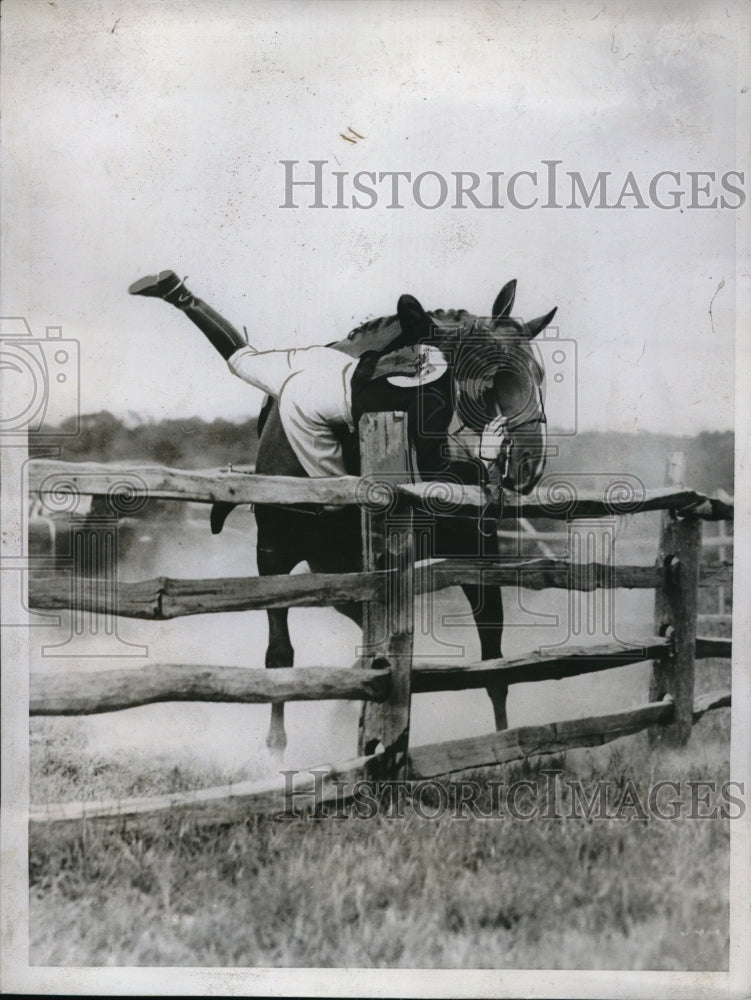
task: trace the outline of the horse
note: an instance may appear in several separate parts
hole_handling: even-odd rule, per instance
[[[472,481],[477,472],[476,462],[446,459],[452,421],[478,433],[499,412],[508,418],[502,451],[494,467],[496,486],[527,494],[538,481],[545,465],[545,416],[542,390],[545,373],[530,343],[551,321],[557,309],[527,323],[511,317],[517,283],[511,280],[497,295],[489,318],[481,318],[464,310],[425,311],[417,300],[405,294],[399,299],[397,314],[364,323],[339,342],[328,345],[355,358],[387,361],[430,341],[448,359],[445,375],[420,391],[411,391],[416,404],[408,415],[408,429],[422,480],[445,478],[449,467],[454,480]],[[255,506],[259,576],[288,573],[305,560],[313,572],[329,573],[358,572],[362,567],[360,510],[355,506],[333,509],[311,507],[303,509],[261,504]],[[462,556],[499,556],[495,519],[487,531],[479,518],[436,516],[427,511],[434,530],[420,533],[431,551],[418,553],[416,558]],[[276,399],[268,398],[259,417],[259,445],[255,471],[260,474],[302,477],[307,476],[285,436]],[[479,583],[463,585],[479,635],[482,660],[500,658],[503,626],[503,608],[500,588]],[[268,645],[265,657],[266,668],[292,667],[294,656],[288,629],[288,609],[268,609]],[[280,755],[286,745],[283,703],[272,705],[271,721],[266,743],[270,750]],[[488,688],[497,729],[507,728],[506,704],[507,686],[500,684]],[[366,409],[397,409],[382,379],[374,379]],[[342,438],[348,474],[360,474],[356,431]],[[348,601],[335,608],[362,626],[362,604]],[[429,430],[421,423],[427,412]]]

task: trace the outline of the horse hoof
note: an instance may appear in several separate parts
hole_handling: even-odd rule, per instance
[[[267,737],[266,741],[266,745],[270,753],[275,760],[281,760],[287,745],[286,733],[274,733],[270,732]]]

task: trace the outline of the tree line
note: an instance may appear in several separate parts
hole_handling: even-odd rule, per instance
[[[49,444],[61,447],[60,457],[68,461],[119,462],[123,461],[156,463],[178,468],[204,468],[255,463],[258,441],[256,416],[240,422],[217,419],[209,421],[196,417],[155,421],[124,422],[107,410],[64,421],[58,428],[60,435],[30,436],[30,455],[49,454]],[[566,473],[577,474],[583,488],[602,488],[603,478],[625,475],[638,477],[648,488],[663,485],[666,457],[670,452],[680,450],[686,453],[689,486],[710,493],[721,488],[732,494],[734,478],[734,432],[703,432],[693,437],[648,433],[626,434],[591,431],[570,435],[558,434],[553,428],[549,435],[548,471],[564,477]]]

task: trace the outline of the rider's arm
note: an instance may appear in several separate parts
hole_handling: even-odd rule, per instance
[[[506,418],[498,417],[491,420],[475,438],[471,446],[467,441],[464,446],[466,452],[465,456],[455,457],[450,460],[450,472],[462,482],[486,485],[491,481],[491,470],[498,459],[504,445]]]
[[[505,435],[505,429],[508,419],[502,415],[495,418],[486,425],[481,434],[479,452],[479,456],[485,465],[489,469],[493,462],[497,460],[503,446]]]

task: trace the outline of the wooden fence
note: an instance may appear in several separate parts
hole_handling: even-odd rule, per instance
[[[73,464],[40,459],[29,463],[28,490],[62,500],[86,493],[113,498],[121,511],[144,497],[208,503],[359,504],[362,512],[364,569],[359,573],[179,580],[165,578],[105,586],[70,575],[29,575],[29,607],[37,609],[69,609],[159,621],[185,615],[358,601],[364,604],[363,655],[354,668],[259,669],[170,663],[94,673],[32,673],[30,711],[37,716],[109,712],[160,701],[282,702],[295,700],[352,699],[363,701],[357,758],[300,775],[295,793],[316,785],[318,802],[343,795],[342,788],[361,779],[444,777],[456,772],[584,746],[594,746],[649,728],[651,739],[685,744],[694,722],[710,709],[731,704],[729,690],[694,698],[695,659],[731,656],[731,640],[696,636],[699,588],[731,586],[732,563],[701,563],[702,521],[732,519],[733,507],[726,499],[707,497],[682,485],[683,471],[674,459],[666,487],[637,493],[616,488],[603,495],[541,485],[532,497],[505,496],[504,517],[544,517],[567,521],[662,510],[659,556],[653,567],[547,558],[520,560],[456,559],[415,564],[411,515],[416,507],[442,514],[476,514],[488,501],[483,489],[448,483],[409,483],[407,476],[408,443],[402,414],[371,414],[360,422],[363,476],[317,480],[249,475],[231,471],[191,472],[156,467]],[[633,637],[627,647],[618,642],[474,663],[412,662],[413,598],[418,593],[476,582],[480,573],[487,584],[586,591],[604,587],[655,589],[655,619],[652,634]],[[411,694],[562,678],[652,660],[651,682],[644,703],[625,711],[503,731],[416,748],[408,745]],[[97,821],[119,823],[131,816],[157,816],[178,806],[200,820],[225,819],[255,810],[284,809],[284,788],[275,779],[142,799],[31,806],[31,822]]]

